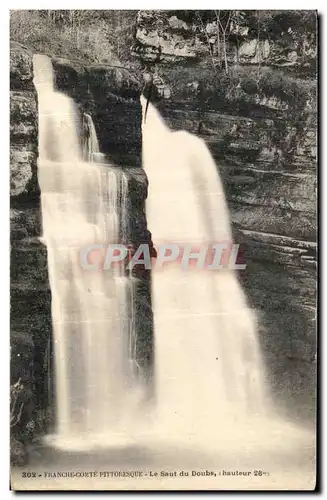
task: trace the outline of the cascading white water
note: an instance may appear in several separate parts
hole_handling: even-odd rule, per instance
[[[155,370],[157,409],[155,434],[184,444],[196,441],[203,449],[230,450],[250,447],[256,450],[262,446],[269,449],[280,446],[286,448],[307,438],[307,434],[281,421],[271,405],[260,351],[255,312],[249,308],[235,270],[182,269],[179,262],[170,263],[163,269],[152,271],[152,296],[154,316],[155,350]],[[146,207],[147,221],[155,247],[161,243],[188,244],[197,249],[206,244],[232,242],[231,225],[222,184],[216,166],[204,141],[184,131],[175,132],[170,130],[152,104],[147,107],[145,98],[141,97],[143,112],[143,164],[149,183]]]
[[[99,145],[95,128],[92,118],[88,113],[84,113],[83,118],[84,137],[83,144],[83,158],[85,161],[92,162],[97,160],[99,156],[100,152]]]
[[[76,110],[73,100],[54,90],[52,64],[48,56],[34,56],[34,73],[39,105],[39,149],[38,172],[41,193],[43,236],[48,252],[48,267],[52,298],[53,338],[55,345],[55,365],[57,420],[56,434],[49,441],[64,449],[86,449],[127,443],[133,437],[161,449],[170,438],[185,445],[195,440],[205,449],[216,450],[245,447],[251,442],[255,449],[262,443],[266,451],[282,444],[287,448],[304,440],[312,445],[311,437],[284,423],[273,426],[270,418],[265,421],[261,417],[266,407],[264,380],[254,313],[248,307],[234,271],[181,271],[178,264],[152,274],[152,294],[154,311],[157,409],[153,423],[147,432],[135,421],[143,391],[135,381],[138,369],[135,351],[136,344],[133,310],[134,281],[131,276],[126,278],[119,267],[104,272],[82,270],[78,254],[82,247],[94,243],[117,243],[122,225],[123,243],[129,240],[127,209],[128,180],[126,176],[102,164],[104,159],[99,150],[92,118],[86,118],[91,138],[83,149],[79,143]],[[143,128],[143,162],[149,181],[147,216],[154,243],[168,242],[198,246],[204,243],[231,241],[230,221],[221,183],[211,156],[203,142],[187,133],[170,131],[151,104]],[[139,420],[146,421],[144,413]]]
[[[60,447],[69,449],[82,448],[89,449],[100,444],[106,445],[125,440],[131,414],[131,407],[133,380],[129,347],[130,325],[128,299],[130,284],[119,267],[104,271],[82,269],[79,257],[81,249],[87,245],[97,243],[102,245],[119,242],[119,211],[118,202],[121,176],[107,166],[91,163],[95,153],[100,154],[94,127],[91,117],[87,118],[90,133],[87,151],[82,152],[77,135],[77,114],[73,100],[61,93],[54,90],[52,64],[47,56],[37,54],[34,58],[34,82],[38,93],[39,113],[39,146],[38,175],[41,192],[43,239],[48,251],[48,267],[52,298],[53,337],[55,345],[55,368],[57,415],[57,426],[56,433],[51,442]]]
[[[133,277],[130,267],[127,271],[129,279],[128,298],[129,298],[128,302],[130,305],[130,316],[129,314],[130,322],[129,349],[131,364],[131,369],[133,373],[137,375],[139,372],[140,368],[137,361],[136,351],[137,347],[137,339],[135,327],[135,296],[136,278]],[[129,215],[130,209],[128,197],[128,176],[122,171],[121,178],[121,222],[122,220],[121,229],[122,233],[121,238],[123,244],[128,246],[131,241],[131,234],[130,219]],[[129,249],[129,260],[131,257],[131,249]]]
[[[262,410],[264,396],[262,367],[259,353],[254,314],[248,307],[234,270],[214,271],[183,270],[177,262],[163,271],[153,272],[153,302],[155,323],[157,395],[161,419],[172,419],[172,425],[178,433],[181,428],[195,434],[196,428],[206,426],[213,416],[228,418],[249,412]],[[228,211],[221,182],[215,165],[207,148],[200,139],[185,132],[171,132],[164,124],[154,107],[150,104],[143,127],[143,160],[149,183],[149,193],[147,201],[147,219],[154,243],[167,242],[199,247],[211,243],[231,242],[232,238]]]

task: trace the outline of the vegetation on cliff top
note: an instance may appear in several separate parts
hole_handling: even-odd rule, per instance
[[[127,11],[113,10],[11,10],[10,15],[10,36],[12,40],[24,44],[35,52],[74,59],[78,59],[86,63],[97,63],[118,64],[130,60],[130,47],[133,43],[136,27],[137,11],[131,10]]]

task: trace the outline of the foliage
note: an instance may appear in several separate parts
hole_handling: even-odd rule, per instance
[[[243,91],[249,95],[258,95],[270,98],[274,97],[287,105],[292,113],[295,107],[303,111],[308,101],[313,106],[315,101],[316,81],[296,78],[289,75],[284,72],[273,69],[265,68],[261,68],[259,72],[247,69],[242,76],[240,70],[237,71],[237,78],[239,79],[240,87]]]
[[[212,11],[194,11],[193,25],[199,34],[202,41],[206,43],[212,63],[214,69],[224,69],[227,75],[230,64],[228,57],[228,52],[233,44],[236,48],[236,55],[238,59],[238,51],[242,41],[256,39],[258,49],[261,40],[267,40],[273,48],[277,40],[279,56],[283,62],[283,55],[293,50],[297,52],[299,64],[310,68],[313,62],[312,55],[316,51],[317,25],[317,17],[315,11],[284,11],[262,10],[250,11],[228,10],[216,10]],[[260,48],[257,53],[259,67],[261,62]]]
[[[81,60],[88,63],[104,63],[115,64],[130,60],[130,47],[133,41],[136,19],[136,10],[125,11],[113,10],[109,11],[95,10],[13,10],[10,14],[10,33],[11,39],[26,45],[34,51],[62,57],[67,57]]]
[[[212,109],[233,114],[241,112],[242,116],[255,116],[259,110],[260,106],[256,101],[263,99],[275,98],[281,104],[281,110],[287,109],[289,117],[302,114],[309,107],[313,113],[316,103],[316,80],[295,78],[284,71],[266,67],[232,66],[227,75],[224,70],[214,72],[210,63],[205,66],[201,65],[191,68],[171,68],[165,76],[165,81],[171,88],[175,99],[183,101],[189,98],[193,100],[196,96],[201,102],[202,109]],[[270,112],[272,118],[281,113],[276,110],[265,109],[265,116],[269,117]]]

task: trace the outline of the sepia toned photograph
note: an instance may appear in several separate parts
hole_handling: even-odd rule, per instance
[[[318,13],[313,10],[57,10],[10,10],[10,489],[17,491],[313,491],[316,487],[317,361],[317,157]]]

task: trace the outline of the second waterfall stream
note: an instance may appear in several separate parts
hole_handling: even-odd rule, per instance
[[[157,405],[153,433],[159,439],[212,452],[216,455],[222,451],[236,458],[274,450],[288,450],[302,442],[312,443],[313,435],[282,419],[271,402],[269,382],[265,373],[259,340],[256,312],[249,307],[235,270],[230,268],[220,270],[198,269],[193,266],[184,269],[177,260],[161,270],[152,270],[152,303],[154,315],[156,399]],[[143,143],[143,165],[149,181],[149,190],[146,205],[147,221],[155,246],[170,243],[199,250],[209,244],[232,243],[231,223],[219,170],[203,140],[185,131],[171,131],[156,108],[141,97],[143,113],[142,131]]]

